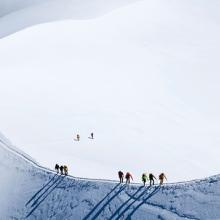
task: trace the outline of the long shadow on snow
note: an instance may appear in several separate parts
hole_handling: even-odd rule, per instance
[[[102,200],[82,219],[84,220],[88,220],[91,215],[95,214],[95,216],[90,218],[92,219],[92,220],[97,218],[99,215],[105,208],[118,194],[124,190],[126,186],[124,185],[121,187],[120,188],[117,192],[115,192],[116,190],[121,184],[120,183],[116,185]],[[98,211],[97,212],[98,207],[106,200],[107,200]],[[109,198],[108,198],[110,195],[112,196]],[[110,194],[114,194],[112,195]]]
[[[118,215],[119,215],[121,210],[134,198],[135,198],[136,195],[143,189],[144,189],[144,186],[142,186],[138,188],[136,192],[132,195],[131,194],[130,198],[125,201],[112,215],[109,219],[110,220],[111,220]],[[147,190],[149,187],[145,189],[138,197],[139,198],[143,195],[144,195]],[[133,205],[133,202],[132,203]]]
[[[49,186],[49,185],[55,178],[56,177],[59,175],[55,174],[50,180],[50,181],[45,184],[42,188],[35,193],[25,205],[26,206],[27,206],[40,194],[43,190],[47,191],[49,188],[53,186],[53,185],[56,181],[53,182],[52,185]],[[59,179],[58,177],[57,180]]]
[[[105,207],[109,204],[110,204],[111,201],[123,191],[126,187],[126,185],[123,186],[110,198],[109,199],[99,210],[92,219],[92,220],[96,220],[99,215],[100,215],[103,210],[104,212]]]
[[[132,201],[129,205],[125,206],[126,207],[121,211],[121,214],[119,211],[119,213],[115,213],[112,215],[116,216],[118,214],[118,216],[114,219],[120,219],[122,216],[124,219],[124,214],[137,202],[147,193],[149,192],[147,191],[151,188],[149,187],[147,187],[143,192],[138,195],[139,196],[135,198],[134,196],[131,196],[131,199],[133,199],[133,203]],[[128,203],[124,204],[126,205]]]
[[[127,220],[131,220],[132,215],[143,205],[148,201],[146,200],[148,200],[153,196],[159,191],[161,187],[159,186],[155,187],[155,188],[151,193],[147,195],[147,197],[142,200],[142,202],[137,205],[130,214],[129,213],[126,219]]]
[[[33,207],[29,213],[27,214],[26,218],[28,218],[39,206],[53,191],[57,188],[60,183],[64,180],[65,176],[59,176],[57,180],[55,181],[55,185],[54,183],[52,188],[50,187],[51,189],[44,192],[40,197],[44,197],[40,200],[39,200],[40,198],[37,199],[37,201],[35,200],[31,207]]]

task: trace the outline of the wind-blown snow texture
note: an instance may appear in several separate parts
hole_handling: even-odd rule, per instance
[[[168,184],[161,187],[157,185],[152,187],[144,187],[140,185],[132,185],[128,186],[111,181],[101,181],[61,176],[56,174],[37,165],[29,159],[24,158],[21,154],[12,150],[11,144],[4,141],[0,138],[0,162],[1,183],[0,192],[0,208],[2,220],[15,219],[35,219],[39,220],[52,219],[78,220],[79,219],[87,220],[96,219],[125,219],[176,220],[180,219],[190,220],[194,220],[198,219],[203,220],[220,219],[220,176],[214,176],[203,180],[199,180],[186,183],[172,184]]]

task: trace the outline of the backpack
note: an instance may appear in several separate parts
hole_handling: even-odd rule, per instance
[[[142,181],[145,181],[146,183],[147,179],[147,175],[144,173],[142,176]]]
[[[126,179],[129,179],[131,175],[130,173],[126,173]]]
[[[149,179],[153,180],[151,179],[153,179],[153,174],[150,173],[149,175]]]

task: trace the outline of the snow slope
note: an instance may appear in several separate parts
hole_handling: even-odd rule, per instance
[[[78,19],[38,25],[7,37],[0,40],[0,63],[1,85],[0,89],[1,111],[0,118],[2,131],[18,146],[46,167],[53,167],[56,162],[69,165],[71,173],[78,176],[115,179],[118,169],[129,170],[133,173],[136,181],[140,181],[140,174],[145,171],[157,174],[164,171],[171,182],[213,175],[219,172],[219,154],[220,108],[219,99],[220,87],[218,58],[220,49],[219,38],[219,1],[201,1],[193,0],[179,1],[157,0],[153,1],[145,0],[112,10],[128,1],[110,1],[112,6],[101,4],[104,8],[100,13],[90,7],[83,9],[92,3],[96,9],[100,6],[99,1],[71,1],[63,8],[67,1],[46,1],[45,4],[55,4],[57,10],[38,3],[9,12],[0,18],[0,32],[2,37],[8,34],[34,24],[54,20],[56,10],[65,15]],[[78,131],[81,135],[81,142],[75,142],[74,138]],[[89,132],[94,132],[95,140],[88,139]],[[66,12],[66,7],[75,9]]]
[[[34,25],[41,23],[49,22],[58,20],[69,19],[88,19],[100,16],[111,11],[116,8],[122,7],[122,6],[141,0],[113,0],[109,1],[105,0],[0,0],[0,38],[4,37],[15,32]]]
[[[72,219],[76,220],[81,219],[87,220],[94,219],[126,219],[177,220],[188,219],[213,220],[220,219],[220,176],[215,176],[201,180],[194,181],[186,183],[172,184],[168,184],[161,187],[157,185],[150,188],[135,184],[128,186],[111,181],[93,180],[60,176],[50,171],[38,166],[32,161],[23,157],[21,154],[11,150],[11,144],[3,141],[0,136],[1,141],[0,146],[0,160],[1,164],[0,169],[1,173],[0,204],[1,220],[16,219],[34,219],[41,220],[50,219],[54,220],[63,219],[67,220]]]

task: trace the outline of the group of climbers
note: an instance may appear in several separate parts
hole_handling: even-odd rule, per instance
[[[59,171],[61,175],[65,174],[63,175],[68,175],[68,167],[65,165],[61,165],[60,167],[57,163],[55,166],[55,170],[56,170],[58,175]]]
[[[119,171],[118,174],[119,179],[120,183],[122,183],[124,182],[124,178],[125,177],[126,181],[126,184],[130,184],[131,180],[133,181],[133,178],[130,172],[127,172],[125,176],[124,176],[124,173],[121,171]],[[148,175],[145,173],[143,173],[142,176],[142,181],[145,187],[147,181],[150,181],[150,186],[153,185],[154,185],[154,180],[158,179],[151,173]],[[57,175],[59,173],[62,175],[68,175],[68,167],[65,165],[61,165],[60,167],[57,163],[55,166],[55,170],[57,171]],[[167,179],[164,173],[161,173],[159,176],[160,185],[162,185],[165,179],[166,181]]]
[[[80,135],[78,133],[76,136],[76,139],[73,140],[77,141],[80,141]],[[92,132],[88,138],[90,139],[94,139],[94,133]]]
[[[146,173],[143,173],[142,176],[142,181],[145,187],[147,181],[150,181],[150,186],[153,185],[154,185],[154,180],[156,180],[156,178],[151,172],[148,176]],[[132,176],[128,171],[125,176],[126,182],[126,184],[129,184],[132,179],[133,181],[133,177]],[[167,179],[164,173],[161,173],[159,176],[160,185],[162,185],[165,179],[166,181]],[[124,173],[121,171],[119,171],[118,174],[120,182],[121,183],[123,183],[124,177]]]
[[[142,182],[144,183],[144,187],[147,181],[150,181],[150,186],[153,185],[154,185],[154,180],[158,179],[151,173],[148,175],[145,173],[143,173],[142,176]],[[162,185],[165,179],[166,181],[167,179],[164,173],[161,173],[159,176],[160,185]]]
[[[132,176],[128,171],[125,176],[126,182],[126,184],[129,184],[132,179],[133,181],[133,177]],[[124,173],[121,171],[119,171],[118,174],[120,182],[121,183],[125,182],[124,181]]]
[[[150,173],[148,177],[146,173],[143,173],[142,176],[142,180],[144,184],[145,187],[146,181],[150,181],[150,186],[153,185],[154,185],[154,180],[158,179],[151,173]],[[160,185],[162,185],[165,179],[166,181],[167,179],[164,173],[161,173],[159,176]]]

